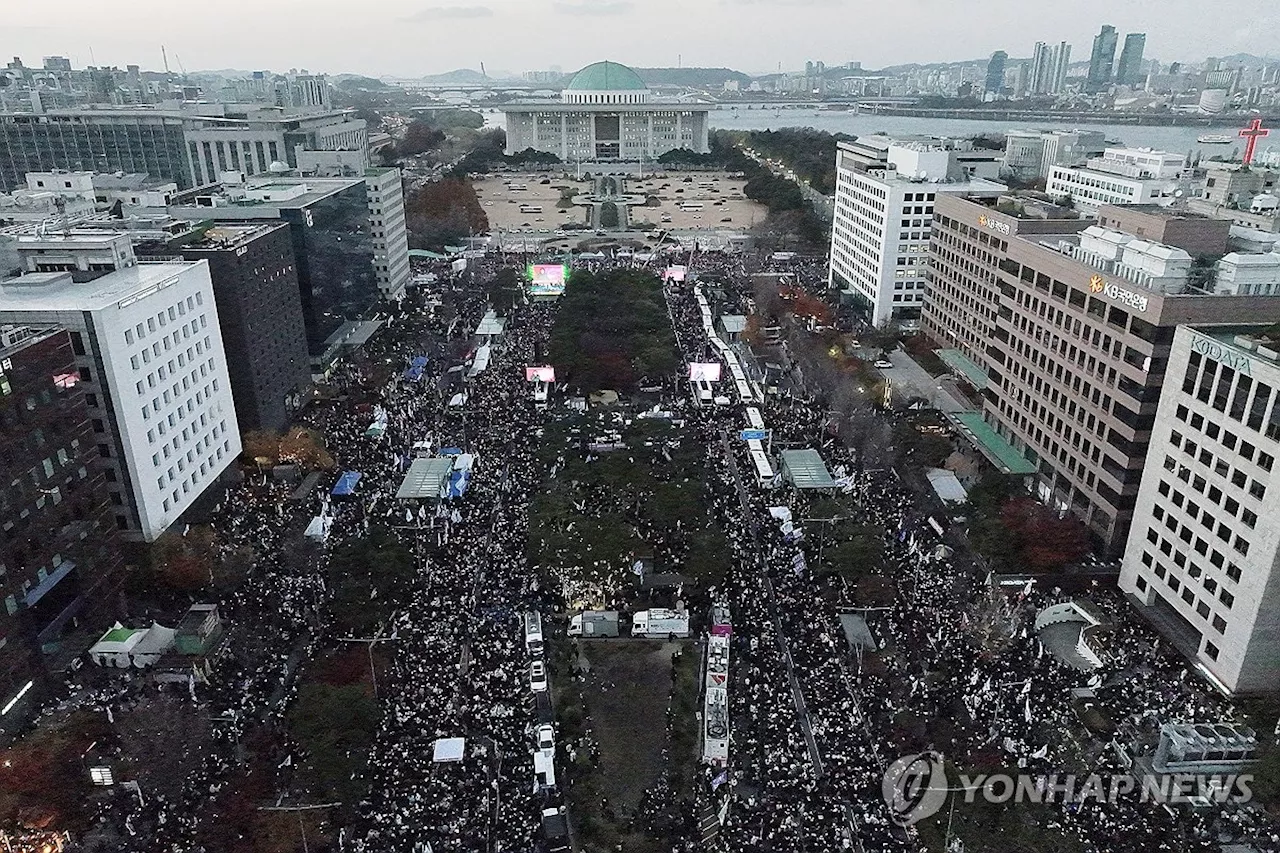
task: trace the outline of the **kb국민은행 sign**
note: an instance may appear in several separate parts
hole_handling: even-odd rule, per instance
[[[1140,312],[1145,312],[1150,301],[1146,295],[1120,287],[1116,284],[1105,281],[1100,275],[1094,274],[1090,281],[1089,288],[1091,293],[1099,293],[1114,301],[1128,306]]]

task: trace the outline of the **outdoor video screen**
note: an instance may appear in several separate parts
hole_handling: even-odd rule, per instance
[[[554,367],[547,366],[541,367],[526,367],[526,381],[538,381],[546,383],[555,383],[555,374]]]
[[[538,265],[530,265],[528,269],[529,285],[529,293],[533,296],[559,296],[563,294],[567,277],[567,267],[562,264],[540,264]]]
[[[682,282],[686,280],[686,267],[681,265],[674,265],[667,268],[664,274],[664,279],[677,282]]]
[[[701,381],[716,382],[720,380],[721,374],[721,364],[717,363],[689,363],[689,379],[692,381]]]

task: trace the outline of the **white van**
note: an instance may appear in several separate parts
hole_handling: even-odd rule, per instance
[[[532,611],[524,614],[524,632],[526,649],[529,655],[535,657],[541,657],[544,650],[544,645],[540,612]]]

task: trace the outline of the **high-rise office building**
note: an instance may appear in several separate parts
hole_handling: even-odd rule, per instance
[[[126,110],[72,110],[45,113],[0,113],[0,190],[24,185],[27,172],[46,172],[54,169],[141,173],[178,182],[181,187],[191,185],[183,117],[172,113],[140,109]]]
[[[1086,85],[1089,92],[1100,92],[1111,82],[1118,37],[1115,27],[1110,25],[1103,25],[1099,34],[1094,37]]]
[[[1004,76],[1008,55],[1006,51],[996,51],[991,56],[987,65],[984,90],[988,94],[1000,94],[1004,87]]]
[[[289,226],[277,221],[241,224],[219,223],[208,229],[196,240],[181,239],[176,247],[157,246],[153,249],[167,255],[178,254],[188,261],[204,260],[208,263],[226,355],[226,366],[239,425],[242,430],[283,430],[310,385],[310,369],[297,272]]]
[[[242,447],[208,263],[179,261],[138,264],[126,235],[94,239],[37,236],[26,239],[28,274],[0,281],[0,324],[40,329],[59,326],[69,331],[78,375],[84,390],[97,452],[106,466],[116,526],[126,538],[154,542],[238,457]]]
[[[1033,95],[1042,95],[1050,92],[1051,80],[1051,50],[1045,42],[1036,42],[1033,51],[1030,64],[1028,88],[1029,93]]]
[[[0,574],[0,682],[0,725],[7,729],[47,697],[40,647],[55,640],[85,610],[106,609],[122,577],[122,555],[104,466],[98,453],[96,436],[70,333],[56,329],[25,330],[0,341],[0,483]]]
[[[1276,326],[1215,327],[1195,324],[1178,327],[1170,346],[1165,384],[1151,430],[1151,445],[1122,564],[1120,586],[1171,641],[1226,691],[1234,693],[1272,692],[1280,675],[1280,520],[1273,508],[1280,483],[1280,341]],[[1272,259],[1272,283],[1280,282],[1280,255]]]
[[[194,222],[212,220],[219,223],[281,221],[289,225],[310,355],[315,356],[325,351],[327,339],[348,319],[359,319],[384,296],[379,285],[392,272],[377,270],[377,266],[393,267],[390,246],[405,244],[403,215],[372,213],[370,186],[365,178],[306,178],[276,175],[195,190],[179,195],[168,209],[169,215]],[[373,179],[378,183],[387,179],[381,172]],[[379,259],[384,252],[388,260],[385,264]]]
[[[369,221],[374,251],[373,262],[379,290],[386,299],[393,300],[402,298],[410,278],[409,260],[402,177],[399,168],[369,168],[365,174],[366,186],[368,193]]]
[[[1131,33],[1126,35],[1116,70],[1115,79],[1117,84],[1133,87],[1141,84],[1145,79],[1145,73],[1143,59],[1146,35],[1142,33]]]
[[[1048,94],[1058,94],[1065,91],[1067,76],[1071,59],[1071,45],[1064,41],[1051,49],[1050,58],[1050,70]]]
[[[366,154],[368,141],[365,122],[347,111],[295,114],[273,108],[232,108],[220,104],[178,109],[70,109],[31,113],[0,113],[0,190],[24,184],[27,172],[44,172],[56,169],[138,173],[176,182],[182,189],[217,182],[224,171],[240,171],[250,176],[268,173],[273,162],[296,169],[299,151],[348,151]],[[357,172],[363,171],[368,161],[359,162]]]
[[[908,328],[916,327],[924,300],[927,252],[936,198],[950,194],[1000,195],[1007,187],[993,181],[969,177],[953,151],[934,145],[912,142],[898,142],[882,137],[866,137],[850,142],[840,142],[837,152],[837,185],[833,218],[829,278],[831,288],[842,290],[842,297],[855,305],[871,323],[879,325],[893,320]]]
[[[276,106],[298,109],[311,109],[327,111],[332,108],[330,87],[325,75],[298,74],[287,76],[276,82],[275,100]]]
[[[1030,477],[1042,502],[1080,517],[1105,553],[1118,556],[1128,538],[1176,326],[1188,323],[1209,326],[1229,325],[1280,313],[1280,297],[1239,285],[1228,265],[1206,270],[1195,265],[1195,256],[1220,255],[1226,248],[1230,223],[1179,215],[1151,205],[1103,208],[1100,226],[1083,219],[1049,219],[1023,214],[1017,198],[995,209],[984,201],[940,196],[930,254],[930,283],[921,326],[931,338],[972,362],[975,382],[981,385],[983,412],[968,426],[1002,470]]]

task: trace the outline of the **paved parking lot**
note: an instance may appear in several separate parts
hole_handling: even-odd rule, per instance
[[[745,181],[722,172],[675,172],[625,179],[623,190],[626,194],[652,196],[660,203],[656,206],[635,206],[631,208],[632,228],[646,231],[658,228],[677,231],[746,230],[766,217],[767,209],[744,196]],[[477,180],[473,183],[493,231],[514,232],[552,231],[568,223],[587,223],[586,207],[559,208],[562,187],[572,187],[576,193],[589,193],[593,185],[552,173],[500,173]]]
[[[474,186],[493,231],[553,230],[567,223],[586,223],[586,207],[557,208],[560,198],[560,187],[573,186],[576,191],[585,191],[586,185],[546,173],[519,174],[499,173],[474,181]],[[529,212],[528,207],[540,207],[542,212]]]
[[[763,220],[767,212],[763,206],[746,198],[743,192],[745,179],[731,178],[724,172],[674,172],[665,174],[649,175],[642,179],[628,179],[625,184],[627,193],[657,196],[661,206],[632,208],[632,222],[647,222],[658,228],[683,230],[732,228],[744,230]],[[695,205],[701,205],[700,209],[691,209]]]

